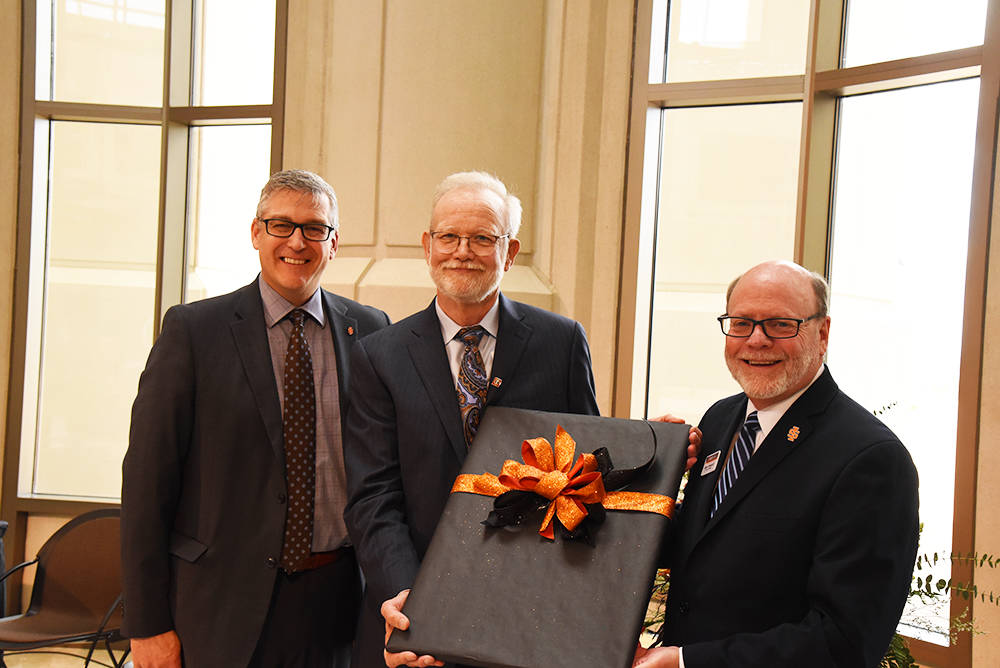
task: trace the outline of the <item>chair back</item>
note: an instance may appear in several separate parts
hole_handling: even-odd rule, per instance
[[[95,630],[121,593],[120,574],[120,540],[119,536],[120,512],[116,507],[87,512],[70,521],[49,538],[39,551],[35,576],[27,617],[36,614],[44,606],[47,614],[66,615],[72,618],[93,620]],[[116,608],[105,629],[118,629],[121,623],[121,605]]]

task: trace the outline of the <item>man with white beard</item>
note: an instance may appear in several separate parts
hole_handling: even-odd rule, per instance
[[[522,205],[497,178],[479,171],[450,175],[436,190],[429,230],[422,234],[423,249],[438,294],[428,308],[356,344],[351,359],[350,393],[352,400],[344,442],[349,498],[344,517],[366,581],[361,625],[354,648],[354,668],[384,668],[385,621],[379,608],[386,602],[397,625],[404,596],[413,582],[484,410],[493,405],[553,412],[598,415],[589,348],[582,326],[571,319],[507,299],[499,290],[500,280],[512,265],[521,245],[517,238]],[[432,657],[394,656],[395,661],[433,663]]]
[[[703,437],[700,457],[691,470],[666,563],[671,569],[671,583],[660,640],[663,646],[637,652],[635,665],[644,668],[767,667],[772,668],[872,668],[886,652],[908,594],[918,539],[917,475],[907,450],[884,424],[840,391],[823,361],[830,334],[829,289],[823,277],[790,262],[768,261],[749,270],[729,286],[726,315],[720,316],[727,366],[745,392],[715,403],[700,421]]]

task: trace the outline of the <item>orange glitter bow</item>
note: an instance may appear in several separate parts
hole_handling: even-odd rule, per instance
[[[606,491],[597,458],[592,454],[582,454],[574,461],[576,442],[561,426],[557,426],[554,449],[546,439],[541,437],[523,441],[521,450],[524,464],[507,459],[498,477],[487,472],[481,475],[462,474],[457,477],[451,491],[472,493],[495,497],[514,490],[534,493],[550,501],[539,533],[550,540],[554,539],[554,516],[570,532],[574,532],[588,515],[587,505],[600,504],[606,509],[654,512],[668,517],[672,516],[675,500],[667,496],[636,492]]]

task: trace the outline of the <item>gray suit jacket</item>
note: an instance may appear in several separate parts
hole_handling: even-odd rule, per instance
[[[349,493],[345,519],[367,581],[361,634],[355,650],[355,667],[383,666],[384,625],[378,609],[381,603],[412,584],[467,451],[455,388],[433,302],[427,309],[363,339],[353,350],[351,386],[352,400],[344,443]],[[486,400],[486,411],[491,405],[567,413],[598,415],[589,349],[583,328],[576,322],[544,310],[508,300],[501,294],[496,348],[491,383]]]
[[[152,349],[133,406],[129,448],[123,466],[122,520],[123,630],[128,637],[147,637],[175,629],[181,639],[186,666],[247,664],[256,645],[270,603],[282,547],[286,509],[282,420],[258,284],[254,283],[228,295],[171,308],[165,316],[162,331]],[[385,313],[323,291],[323,301],[337,357],[341,411],[346,416],[350,406],[348,359],[355,340],[388,324]],[[342,634],[352,633],[357,614],[353,603],[328,602]]]

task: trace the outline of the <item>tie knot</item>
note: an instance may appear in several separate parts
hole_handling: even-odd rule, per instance
[[[294,328],[298,329],[303,327],[306,315],[306,312],[302,309],[295,309],[288,315],[291,320]]]
[[[760,430],[760,426],[757,411],[752,411],[747,417],[745,424],[745,428],[749,429],[751,433],[755,433]]]
[[[478,325],[474,326],[461,328],[454,338],[454,339],[463,341],[466,345],[473,346],[478,346],[482,337],[486,330],[481,326]]]

